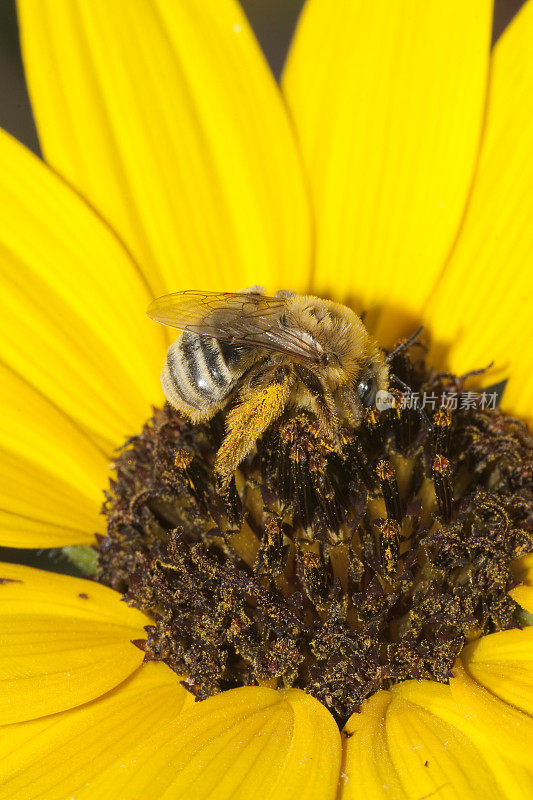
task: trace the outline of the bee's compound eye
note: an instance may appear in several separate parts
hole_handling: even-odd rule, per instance
[[[375,402],[376,394],[376,385],[374,380],[372,377],[368,377],[360,382],[357,387],[357,391],[362,403],[365,407],[369,407]]]
[[[321,361],[322,365],[328,365],[330,362],[330,357],[327,353],[323,352],[321,356]]]

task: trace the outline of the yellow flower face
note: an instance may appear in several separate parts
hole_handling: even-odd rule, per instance
[[[0,410],[0,543],[16,547],[59,547],[100,542],[100,575],[129,598],[100,584],[8,564],[0,564],[0,799],[219,800],[333,800],[455,798],[527,798],[533,795],[533,628],[512,629],[509,613],[533,613],[533,555],[510,559],[527,551],[531,485],[525,471],[513,489],[513,513],[525,538],[508,547],[499,588],[500,613],[481,614],[485,627],[463,632],[450,682],[430,680],[438,669],[387,684],[382,673],[357,712],[342,715],[322,677],[310,691],[278,687],[276,668],[246,654],[257,670],[227,684],[212,684],[203,701],[193,667],[161,634],[166,606],[154,610],[156,591],[177,597],[194,568],[179,575],[155,526],[149,530],[158,558],[144,574],[123,530],[145,520],[152,461],[139,485],[143,437],[112,466],[118,449],[164,403],[158,377],[170,338],[144,314],[153,297],[183,289],[230,291],[254,285],[326,296],[367,313],[365,323],[384,349],[425,324],[433,364],[458,374],[496,362],[484,384],[508,378],[502,409],[526,421],[530,417],[533,380],[531,336],[533,1],[528,0],[491,53],[492,6],[489,0],[385,2],[306,0],[279,89],[236,0],[110,0],[19,0],[18,9],[27,78],[45,164],[4,133],[0,134]],[[253,468],[236,490],[251,499],[230,551],[252,570],[255,562],[274,580],[243,588],[249,612],[282,613],[260,590],[290,594],[280,561],[289,540],[272,518],[254,534],[257,480]],[[404,496],[406,464],[400,457],[379,465],[382,486],[371,515],[380,523],[380,586],[389,586],[402,551],[395,511]],[[434,535],[451,514],[445,447],[437,436],[423,507]],[[320,584],[317,549],[309,548],[295,573],[318,613],[307,622],[318,627],[332,607]],[[161,455],[157,468],[197,489],[185,455],[172,447],[170,470]],[[271,652],[272,658],[310,662],[319,646]],[[183,624],[208,628],[219,609],[183,618]],[[479,453],[480,430],[464,439],[464,462]],[[323,449],[323,465],[337,457],[334,445],[310,431]],[[224,575],[206,594],[229,604]],[[107,500],[108,537],[101,508],[110,480],[116,478]],[[342,585],[343,560],[333,553],[334,575]],[[274,431],[288,448],[292,432],[279,428]],[[488,536],[501,534],[500,520],[488,524]],[[187,424],[170,416],[167,431]],[[203,521],[186,507],[189,524]],[[459,586],[473,581],[458,569]],[[151,579],[166,569],[169,583]],[[510,428],[491,440],[496,448]],[[136,494],[123,494],[129,479]]]

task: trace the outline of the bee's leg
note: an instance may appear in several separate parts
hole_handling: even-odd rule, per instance
[[[319,418],[323,427],[329,435],[337,448],[340,452],[339,423],[339,417],[336,408],[335,401],[333,395],[329,389],[325,388],[322,400],[319,405],[320,413]]]
[[[349,420],[351,425],[355,428],[359,427],[362,419],[362,411],[363,411],[361,402],[354,392],[351,388],[346,387],[341,390],[341,397],[346,410],[346,415]]]
[[[217,454],[215,465],[215,469],[225,483],[229,480],[241,462],[252,449],[259,438],[284,410],[290,395],[294,380],[293,372],[279,367],[270,381],[261,387],[253,389],[248,387],[242,392],[240,402],[228,414],[226,422],[227,434]]]
[[[330,442],[338,453],[340,454],[342,450],[342,445],[339,427],[339,417],[336,410],[334,398],[332,394],[328,389],[324,389],[323,394],[314,396],[314,411],[324,435]]]
[[[321,426],[337,445],[338,442],[338,431],[339,423],[338,416],[336,411],[334,398],[330,390],[309,370],[295,365],[294,369],[299,379],[310,393],[313,399],[314,406],[314,410]]]

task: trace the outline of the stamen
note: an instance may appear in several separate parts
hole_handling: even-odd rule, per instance
[[[348,462],[352,462],[358,474],[361,478],[364,484],[367,489],[373,489],[376,483],[376,479],[367,455],[363,447],[359,437],[353,437],[345,443],[345,451],[348,458]]]
[[[323,610],[328,607],[329,595],[328,579],[325,568],[320,555],[314,552],[308,551],[298,553],[297,562],[297,568],[300,572],[301,579],[306,595],[318,610]]]
[[[400,527],[397,521],[388,519],[378,523],[381,563],[387,577],[392,578],[395,574],[398,562],[399,548],[399,541]]]
[[[276,577],[282,573],[286,565],[291,546],[283,544],[284,539],[281,522],[281,518],[273,515],[266,520],[263,539],[257,554],[254,565],[254,569],[256,573],[269,575],[272,577]]]
[[[364,411],[364,428],[370,449],[380,450],[382,446],[381,414],[377,409],[369,408]]]
[[[432,468],[432,472],[438,506],[439,515],[446,522],[450,521],[452,514],[452,498],[451,475],[450,463],[444,455],[437,454],[434,459]]]
[[[446,457],[449,455],[451,432],[451,426],[452,418],[450,410],[446,408],[439,408],[433,416],[433,427],[434,447],[433,452],[434,456],[441,455]]]
[[[394,470],[390,462],[385,459],[381,459],[376,466],[376,472],[380,481],[388,518],[394,520],[399,524],[402,519],[402,513],[401,504],[398,486]]]
[[[412,429],[412,417],[413,413],[405,401],[407,399],[405,395],[397,390],[391,390],[390,393],[394,398],[394,402],[391,410],[393,421],[393,425],[397,447],[400,452],[406,452],[411,444],[413,436]]]

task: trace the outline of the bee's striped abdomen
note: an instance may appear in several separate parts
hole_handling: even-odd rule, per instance
[[[219,409],[234,387],[236,381],[243,373],[234,359],[227,360],[218,341],[214,339],[189,332],[186,332],[168,348],[166,360],[161,376],[161,381],[165,397],[171,405],[195,422],[210,419]]]

